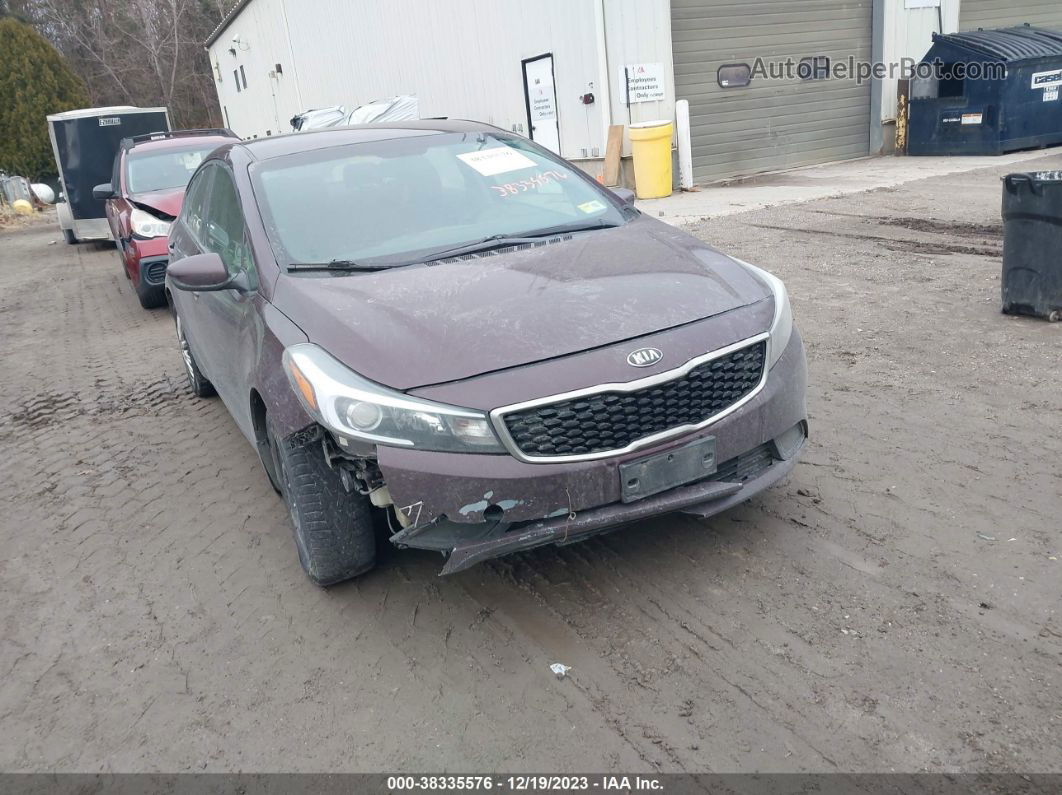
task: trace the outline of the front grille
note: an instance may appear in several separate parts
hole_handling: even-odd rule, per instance
[[[577,456],[623,449],[644,438],[680,427],[702,423],[737,402],[755,389],[760,381],[765,362],[766,342],[762,341],[698,366],[679,378],[632,392],[603,392],[570,400],[543,405],[503,415],[505,426],[519,450],[528,457]]]
[[[726,461],[719,465],[716,472],[705,479],[710,481],[731,482],[743,483],[759,476],[773,464],[774,460],[773,446],[771,442],[767,442],[747,452]]]
[[[145,265],[142,271],[143,277],[146,282],[150,284],[160,284],[164,281],[166,272],[167,262],[165,260],[149,262]]]

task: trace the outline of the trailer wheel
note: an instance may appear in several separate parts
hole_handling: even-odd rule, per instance
[[[66,243],[71,245],[75,245],[79,242],[72,229],[63,229],[63,235]]]
[[[270,429],[270,446],[275,453],[282,496],[288,507],[293,526],[300,563],[308,576],[315,584],[325,587],[351,579],[372,569],[376,561],[376,543],[371,506],[366,497],[345,490],[338,475],[326,462],[317,434],[298,433],[284,440],[277,440]]]

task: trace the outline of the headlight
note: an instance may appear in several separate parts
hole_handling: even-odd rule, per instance
[[[359,376],[315,344],[304,343],[288,347],[283,354],[284,368],[299,400],[310,415],[335,434],[376,444],[448,452],[504,453],[484,412],[450,406],[416,398],[387,388]]]
[[[170,222],[164,221],[142,210],[133,208],[130,218],[130,223],[133,233],[137,236],[143,238],[151,238],[167,236],[171,226]]]
[[[781,280],[764,270],[739,259],[733,258],[738,262],[749,269],[766,283],[770,288],[774,297],[774,315],[769,333],[768,348],[768,368],[773,367],[788,345],[791,336],[793,325],[793,320],[791,308],[786,288]]]

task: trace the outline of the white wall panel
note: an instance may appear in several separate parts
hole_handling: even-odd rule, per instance
[[[661,119],[674,120],[675,87],[672,50],[670,0],[604,0],[604,13],[612,114],[612,124],[627,124]],[[624,82],[618,77],[622,66],[641,63],[661,63],[664,67],[666,97],[659,101],[632,103],[628,109]],[[625,135],[624,154],[630,154],[629,140]]]
[[[217,86],[220,101],[229,126],[241,136],[276,134],[290,131],[289,118],[297,112],[299,104],[297,79],[284,22],[284,0],[257,0],[247,6],[210,49],[210,58],[221,78]],[[241,66],[246,77],[248,87],[237,90],[235,71],[238,75]],[[279,62],[283,71],[275,75],[275,67]],[[232,40],[239,35],[239,44]]]
[[[300,110],[341,104],[350,107],[394,94],[415,94],[420,100],[421,115],[476,119],[527,134],[521,59],[553,53],[562,154],[574,158],[603,154],[605,113],[596,40],[595,0],[388,0],[253,0],[233,19],[211,48],[211,57],[219,62],[222,78],[218,93],[234,130],[244,137],[288,130],[287,120]],[[630,36],[646,37],[637,20],[647,18],[653,44],[644,49],[624,46],[621,55],[662,61],[671,69],[666,0],[605,0],[607,23],[613,26],[608,42],[618,47]],[[232,67],[242,63],[248,72],[248,91],[237,93],[232,83]],[[228,52],[233,34],[239,33],[247,48],[234,57]],[[638,108],[639,113],[671,115],[674,93],[660,109]],[[584,106],[578,97],[592,91],[598,101]],[[275,63],[282,63],[283,76],[270,79]]]
[[[957,30],[959,13],[959,0],[941,0],[941,7],[907,8],[903,0],[894,0],[885,4],[883,50],[883,60],[886,64],[900,63],[902,58],[910,58],[919,61],[926,53],[932,44],[933,32],[952,33]],[[882,121],[894,119],[896,111],[898,78],[887,78],[882,81],[880,117]]]

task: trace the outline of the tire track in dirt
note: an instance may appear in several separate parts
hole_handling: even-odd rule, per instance
[[[1062,440],[1046,432],[1062,410],[1057,388],[1059,337],[1052,327],[998,315],[998,261],[982,256],[890,250],[865,234],[871,224],[938,246],[969,246],[998,219],[998,174],[990,170],[878,192],[734,216],[699,226],[702,238],[785,277],[809,352],[812,446],[787,483],[710,522],[668,516],[572,546],[521,554],[440,580],[438,555],[386,550],[376,572],[328,592],[308,586],[295,558],[286,516],[249,447],[219,403],[184,396],[169,316],[140,309],[110,250],[47,244],[54,230],[32,230],[0,238],[0,350],[8,367],[0,386],[0,547],[0,720],[3,769],[510,770],[911,770],[1062,769],[1054,733],[1058,712],[1044,696],[1062,682],[1058,516]],[[548,671],[552,661],[574,666],[562,681]]]

